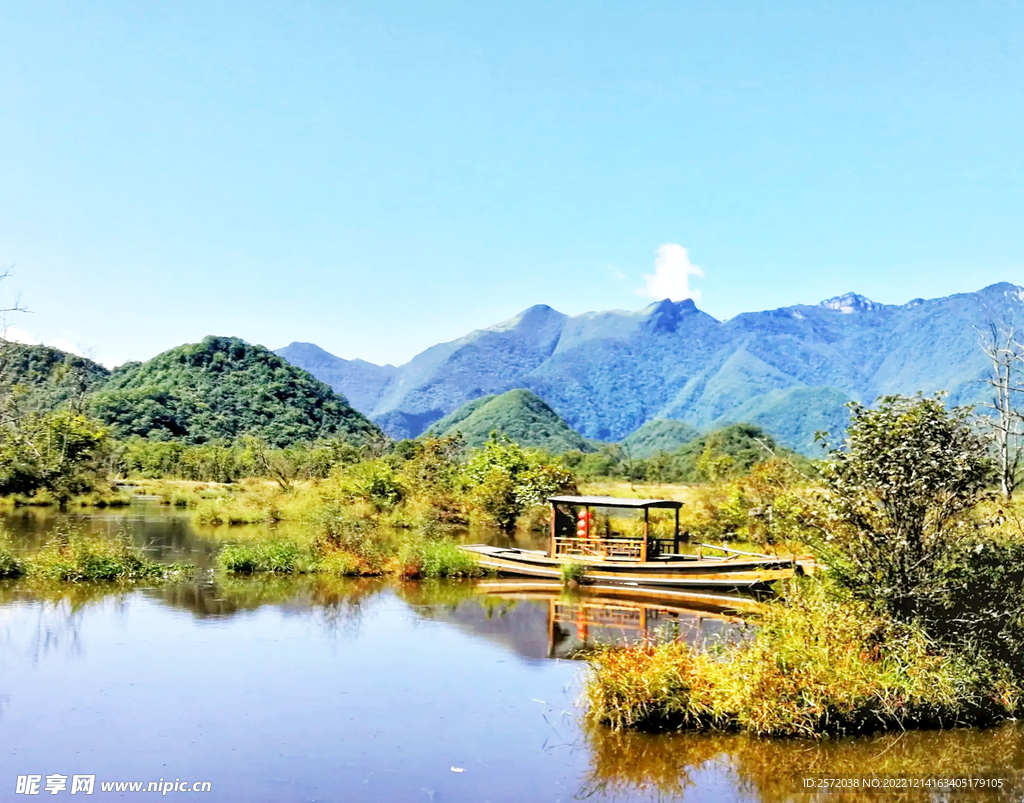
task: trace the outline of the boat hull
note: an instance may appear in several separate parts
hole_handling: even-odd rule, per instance
[[[793,576],[795,564],[792,560],[775,558],[667,560],[643,562],[590,561],[580,560],[554,559],[541,553],[518,549],[473,545],[462,548],[474,555],[480,566],[506,576],[529,577],[551,580],[561,580],[564,565],[574,563],[583,564],[586,578],[592,582],[648,587],[753,590],[766,587],[775,581]]]

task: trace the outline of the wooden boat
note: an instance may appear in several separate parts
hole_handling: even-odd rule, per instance
[[[758,590],[801,570],[794,560],[699,543],[697,555],[681,552],[684,542],[679,533],[679,502],[672,500],[629,499],[592,496],[562,496],[551,498],[551,524],[549,552],[477,544],[462,547],[475,556],[480,565],[499,574],[561,581],[565,564],[579,564],[588,582],[641,587],[714,589],[721,590]],[[626,509],[644,512],[642,537],[630,537],[612,532],[608,525],[601,535],[593,525],[592,508]],[[659,508],[675,510],[675,531],[672,538],[654,538],[650,530],[650,510]],[[705,557],[704,550],[718,551],[719,557]],[[565,507],[578,509],[578,517],[564,512]],[[569,530],[578,519],[576,532]]]

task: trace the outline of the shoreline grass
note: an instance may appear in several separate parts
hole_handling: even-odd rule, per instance
[[[759,736],[797,736],[848,735],[890,730],[990,724],[1014,716],[1019,691],[994,668],[938,651],[920,630],[872,615],[865,605],[841,594],[818,579],[791,583],[787,599],[763,604],[758,631],[752,641],[703,653],[680,642],[600,650],[591,656],[584,691],[589,722],[613,728],[652,731],[679,730],[740,731]]]
[[[66,500],[63,507],[67,509],[74,508],[115,508],[126,507],[131,504],[131,495],[122,490],[112,489],[110,490],[98,490],[74,496],[70,500]],[[14,494],[0,497],[0,508],[10,509],[28,507],[42,508],[61,507],[61,502],[57,497],[46,491],[40,491],[32,495]]]

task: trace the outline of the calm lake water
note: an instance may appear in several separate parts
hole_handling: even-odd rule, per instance
[[[745,637],[743,624],[718,615],[653,604],[531,590],[507,583],[410,583],[317,579],[206,578],[193,583],[118,593],[108,586],[29,590],[19,582],[0,585],[0,800],[14,800],[18,775],[96,775],[95,799],[155,799],[160,793],[101,792],[100,782],[209,781],[213,790],[198,799],[222,801],[529,801],[612,800],[772,801],[813,799],[799,790],[800,778],[841,773],[1011,774],[1024,772],[1024,729],[1012,724],[995,729],[916,733],[816,743],[751,739],[734,735],[620,735],[581,727],[577,704],[584,665],[569,658],[593,643],[636,638],[642,633],[701,642]],[[208,564],[219,545],[212,532],[195,531],[183,514],[151,504],[79,519],[80,527],[113,535],[125,530],[157,558]],[[40,543],[61,518],[50,511],[16,512],[4,521],[21,545]],[[1021,786],[1007,784],[998,799],[1021,800]],[[869,793],[864,800],[900,799],[902,795]],[[829,793],[819,799],[851,799]]]

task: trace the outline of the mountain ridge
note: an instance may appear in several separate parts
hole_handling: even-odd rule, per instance
[[[692,300],[655,302],[638,310],[597,311],[570,316],[538,304],[505,321],[425,350],[402,366],[380,366],[337,358],[321,350],[320,363],[310,362],[295,343],[276,352],[330,384],[394,437],[413,437],[468,401],[522,387],[538,395],[578,433],[596,440],[620,440],[654,418],[676,419],[701,429],[737,421],[737,415],[773,422],[784,445],[809,451],[815,424],[843,427],[847,400],[869,402],[880,395],[949,390],[951,403],[973,403],[981,399],[986,368],[975,331],[993,321],[1024,325],[1024,288],[1003,281],[977,291],[933,299],[916,299],[901,305],[877,303],[852,291],[820,302],[745,313],[721,321],[700,310]]]

